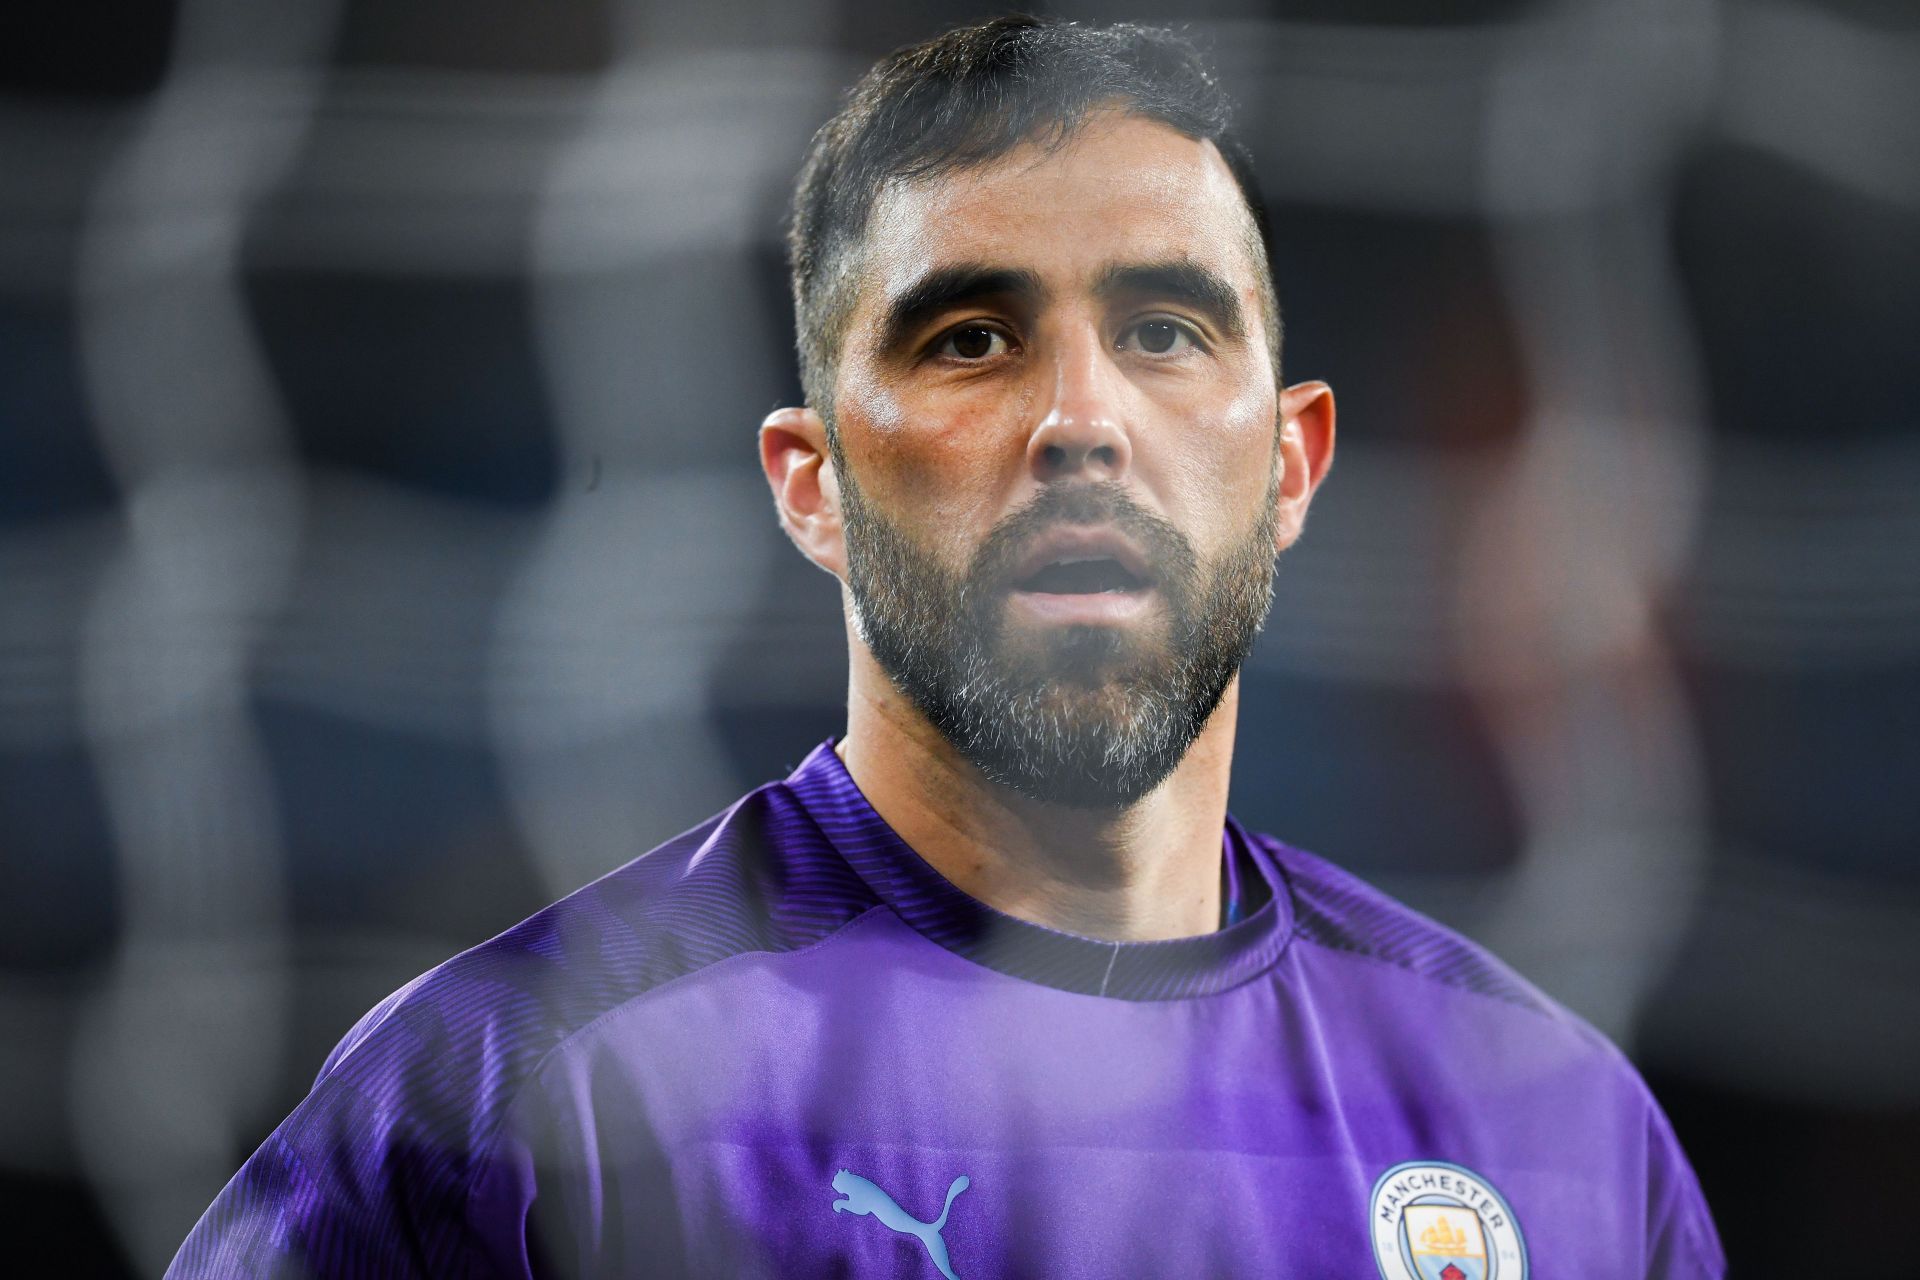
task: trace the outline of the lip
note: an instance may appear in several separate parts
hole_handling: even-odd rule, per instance
[[[1153,607],[1157,593],[1151,586],[1128,592],[1068,593],[1035,592],[1016,589],[1010,593],[1010,602],[1020,611],[1043,622],[1060,625],[1107,625],[1125,623],[1144,615]]]
[[[1057,525],[1036,538],[1012,569],[1011,603],[1021,612],[1038,622],[1055,625],[1113,625],[1129,623],[1153,609],[1158,593],[1145,555],[1139,546],[1112,525]],[[1135,589],[1123,591],[1061,593],[1029,590],[1021,585],[1047,566],[1060,560],[1111,558],[1140,583]]]
[[[1048,565],[1063,559],[1110,558],[1143,584],[1141,591],[1105,594],[1126,597],[1148,594],[1154,582],[1144,554],[1137,545],[1111,525],[1064,525],[1055,527],[1040,536],[1014,566],[1011,577],[1015,593],[1033,596],[1047,596],[1053,593],[1023,591],[1020,586]],[[1069,595],[1061,599],[1082,599],[1083,595]]]

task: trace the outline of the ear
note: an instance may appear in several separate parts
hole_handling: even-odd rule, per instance
[[[1324,382],[1311,381],[1284,388],[1280,396],[1281,434],[1276,552],[1285,550],[1301,536],[1310,502],[1330,467],[1335,449],[1335,409],[1332,391]]]
[[[768,416],[759,429],[759,456],[785,533],[811,562],[844,579],[846,564],[837,479],[828,448],[825,423],[811,408],[780,408]]]

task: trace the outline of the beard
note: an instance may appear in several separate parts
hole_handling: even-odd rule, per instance
[[[848,583],[860,636],[893,683],[958,752],[987,778],[1034,800],[1084,809],[1118,810],[1134,804],[1173,772],[1201,732],[1248,654],[1272,604],[1278,465],[1251,531],[1212,563],[1203,563],[1177,527],[1140,507],[1117,482],[1046,487],[1033,502],[996,525],[962,570],[955,571],[867,500],[842,462],[838,469],[848,557]],[[1141,549],[1163,608],[1137,629],[1068,624],[1023,632],[1006,621],[1016,565],[1033,540],[1054,526],[1111,524]]]

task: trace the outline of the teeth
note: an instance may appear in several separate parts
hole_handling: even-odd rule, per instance
[[[1050,565],[1068,565],[1095,561],[1112,560],[1113,556],[1102,554],[1090,554],[1086,555],[1066,556],[1057,558],[1049,562]]]

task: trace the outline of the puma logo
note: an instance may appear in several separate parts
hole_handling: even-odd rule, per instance
[[[831,1187],[845,1198],[833,1201],[833,1211],[873,1216],[893,1231],[918,1237],[927,1250],[931,1259],[946,1280],[959,1280],[951,1267],[946,1244],[941,1235],[954,1199],[970,1186],[970,1179],[964,1175],[956,1177],[948,1189],[941,1216],[932,1223],[922,1223],[902,1210],[888,1193],[869,1180],[842,1168],[833,1178]]]

